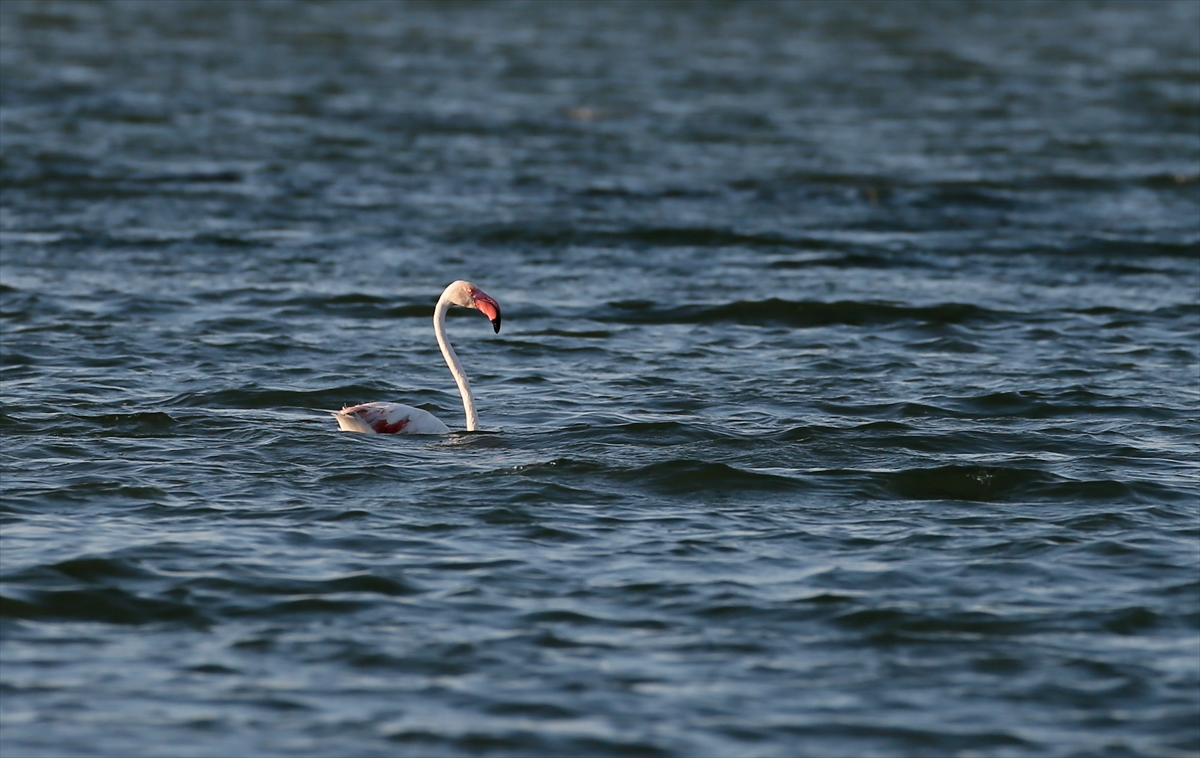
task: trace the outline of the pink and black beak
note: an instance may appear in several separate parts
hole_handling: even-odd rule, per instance
[[[471,296],[477,309],[481,311],[491,322],[494,328],[494,332],[499,333],[501,326],[501,314],[500,307],[497,301],[479,289],[472,289]]]

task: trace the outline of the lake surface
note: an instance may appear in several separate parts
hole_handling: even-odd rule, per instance
[[[1197,756],[1200,738],[1200,3],[398,3],[0,2],[0,457],[0,752],[5,758],[79,756]],[[462,429],[462,406],[432,335],[433,302],[453,279],[473,280],[504,308],[498,336],[477,312],[453,313],[448,330],[472,380],[484,433],[426,437],[339,433],[327,410],[376,399],[413,404]]]

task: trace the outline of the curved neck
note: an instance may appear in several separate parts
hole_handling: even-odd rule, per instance
[[[463,401],[467,431],[475,431],[478,425],[478,421],[468,380],[461,364],[453,348],[448,341],[445,330],[445,321],[446,313],[451,304],[447,296],[444,292],[436,306],[434,317],[434,327],[437,340],[443,356],[458,387]]]

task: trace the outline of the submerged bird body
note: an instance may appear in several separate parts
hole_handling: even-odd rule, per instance
[[[340,411],[333,414],[337,420],[341,430],[370,433],[393,434],[445,434],[450,431],[446,424],[427,411],[398,403],[372,402],[344,408]]]
[[[499,333],[501,321],[500,307],[496,301],[473,284],[461,280],[453,283],[446,288],[439,299],[434,314],[434,331],[443,356],[460,391],[464,406],[467,431],[475,431],[479,425],[470,388],[465,372],[445,334],[445,315],[450,306],[459,306],[479,310],[492,322],[495,332]],[[340,430],[370,433],[405,434],[447,434],[450,430],[446,425],[429,412],[398,403],[372,402],[347,407],[333,413],[339,424]]]

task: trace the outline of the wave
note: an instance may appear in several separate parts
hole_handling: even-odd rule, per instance
[[[907,500],[945,500],[975,502],[1016,501],[1083,502],[1139,502],[1151,504],[1186,499],[1195,495],[1156,482],[1101,479],[1076,479],[1039,469],[1015,466],[949,464],[925,468],[913,468],[892,472],[871,472],[864,477],[871,484],[863,489],[872,496],[898,497]]]
[[[556,443],[563,444],[591,443],[609,441],[625,444],[659,447],[736,438],[741,436],[730,433],[727,428],[715,425],[692,422],[668,421],[630,421],[597,414],[587,414],[581,419],[550,432]]]
[[[529,479],[538,481],[540,490],[549,487],[571,488],[578,500],[606,499],[611,496],[597,490],[596,485],[603,483],[615,491],[656,493],[662,495],[691,495],[705,493],[714,495],[757,492],[786,492],[806,488],[805,481],[789,476],[746,468],[725,463],[687,458],[676,458],[640,465],[623,465],[583,459],[559,458],[548,461],[493,471],[485,475],[492,482],[488,487],[494,491],[505,491],[504,480],[515,474],[525,481],[521,486],[522,491],[529,491]],[[545,497],[534,497],[534,501],[545,501]]]
[[[624,230],[602,230],[550,225],[504,225],[466,228],[451,236],[451,241],[496,246],[522,245],[556,248],[571,245],[582,245],[602,247],[703,247],[708,248],[731,247],[825,249],[830,246],[829,240],[818,237],[796,237],[773,233],[745,233],[725,228],[673,226],[636,227]]]
[[[665,309],[653,301],[637,300],[610,302],[605,309],[588,314],[588,318],[598,321],[632,324],[686,324],[731,323],[747,325],[778,325],[802,328],[835,325],[857,326],[900,323],[911,323],[939,325],[990,322],[1011,319],[1014,315],[965,303],[946,303],[929,306],[909,306],[877,301],[794,301],[772,298],[758,301],[739,301],[715,306],[689,305]]]
[[[976,420],[998,418],[1047,419],[1096,415],[1153,420],[1175,419],[1178,414],[1168,409],[1147,404],[1130,404],[1119,397],[1094,391],[1082,386],[1074,386],[1052,393],[1029,390],[996,392],[961,396],[933,396],[920,401],[910,401],[876,404],[854,404],[819,402],[818,406],[830,413],[855,417],[912,418],[951,418]]]
[[[740,468],[724,463],[685,459],[677,459],[650,464],[622,472],[616,477],[620,480],[638,484],[665,494],[688,494],[700,492],[719,495],[725,492],[746,492],[759,491],[780,492],[800,489],[805,486],[802,481],[790,477]]]
[[[17,597],[13,590],[8,590],[10,594],[0,595],[0,618],[89,622],[123,625],[137,625],[153,623],[173,623],[203,627],[208,625],[209,619],[189,603],[160,598],[151,598],[115,587],[92,587],[84,589],[50,590],[26,590],[19,592],[24,597]]]
[[[161,543],[106,556],[83,556],[52,564],[36,566],[4,574],[5,594],[0,597],[0,617],[36,620],[65,620],[127,625],[170,623],[205,626],[220,616],[241,617],[352,611],[373,604],[379,597],[400,597],[418,594],[425,590],[402,577],[383,572],[361,571],[325,579],[300,579],[235,569],[204,575],[165,573],[151,567],[187,547]]]
[[[911,237],[926,230],[919,228],[910,229],[898,221],[877,228],[870,224],[858,229],[844,229],[834,235],[740,231],[726,226],[633,226],[622,229],[579,228],[550,223],[470,226],[446,235],[448,243],[474,243],[486,247],[533,247],[546,248],[587,247],[636,250],[648,248],[739,248],[762,251],[826,251],[859,257],[823,259],[814,265],[862,265],[871,268],[914,265],[909,254],[916,250]],[[1020,252],[1053,257],[1072,256],[1103,259],[1194,258],[1200,255],[1200,238],[1164,239],[1094,235],[1075,235],[1048,243],[1022,245]],[[953,188],[923,194],[905,204],[921,208],[969,207],[1003,213],[1014,204],[1005,188],[993,193],[975,188]],[[1007,254],[1001,243],[982,242],[982,250]],[[871,197],[879,196],[879,188],[872,186]],[[806,261],[793,264],[800,266],[813,265]]]
[[[882,605],[869,608],[859,607],[836,614],[832,620],[839,626],[869,635],[875,642],[902,642],[968,634],[1019,636],[1052,633],[1102,633],[1133,634],[1152,629],[1161,623],[1162,615],[1143,605],[1068,612],[1048,611],[1010,612],[960,609],[942,610]]]

